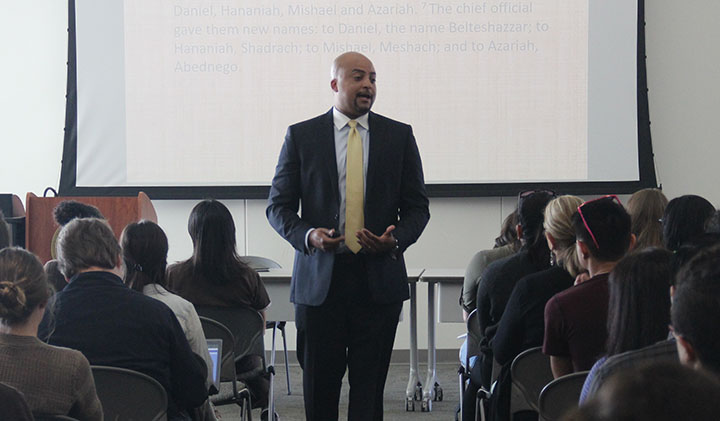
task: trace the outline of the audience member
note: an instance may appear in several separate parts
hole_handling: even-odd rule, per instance
[[[56,248],[57,238],[62,227],[75,218],[95,218],[104,219],[104,217],[99,210],[99,209],[94,206],[76,201],[72,200],[67,200],[58,203],[53,210],[53,216],[59,227],[55,232],[51,241],[51,256],[53,259],[57,259],[57,252]]]
[[[10,244],[10,231],[8,226],[4,218],[2,211],[0,211],[0,249],[7,248]]]
[[[546,269],[550,262],[550,252],[543,234],[543,211],[548,202],[554,197],[556,193],[544,191],[531,191],[520,193],[518,201],[518,223],[516,229],[522,245],[517,253],[492,263],[483,273],[476,300],[477,306],[478,321],[482,336],[479,346],[480,352],[470,372],[470,382],[465,392],[466,402],[474,402],[477,390],[481,387],[490,388],[493,362],[492,348],[490,344],[511,293],[517,281],[526,275]],[[473,405],[468,405],[463,412],[463,420],[474,419],[475,410]]]
[[[523,277],[514,288],[501,319],[496,334],[491,342],[494,358],[502,367],[491,400],[491,410],[494,419],[509,419],[511,386],[512,381],[510,370],[513,359],[521,352],[529,348],[542,345],[544,333],[543,317],[545,305],[553,295],[572,286],[574,278],[580,271],[575,245],[575,234],[572,222],[572,216],[582,202],[580,198],[573,196],[561,196],[549,202],[544,211],[544,221],[545,237],[552,254],[553,266],[548,269]]]
[[[577,371],[589,370],[602,353],[607,336],[608,274],[632,246],[635,237],[631,234],[631,219],[616,196],[607,196],[581,204],[573,217],[573,224],[576,236],[576,247],[580,265],[588,271],[590,279],[555,295],[548,302],[545,308],[545,332],[543,352],[550,356],[553,375],[557,377]]]
[[[37,339],[38,327],[52,292],[41,263],[33,254],[18,248],[6,248],[0,251],[0,381],[23,393],[33,414],[65,415],[84,420],[103,420],[102,409],[95,390],[94,382],[88,361],[80,351],[48,345]]]
[[[208,349],[207,344],[198,315],[193,305],[185,299],[166,290],[166,276],[168,245],[168,239],[161,227],[151,221],[144,220],[139,222],[128,224],[123,231],[121,237],[121,245],[125,271],[124,282],[128,287],[145,295],[156,299],[166,304],[174,313],[184,332],[192,351],[203,358],[208,368],[212,367],[212,362]],[[208,383],[212,383],[212,372],[208,369]]]
[[[636,192],[628,199],[626,209],[631,217],[631,222],[632,232],[636,237],[635,249],[640,250],[647,247],[659,247],[663,246],[662,237],[662,218],[666,207],[669,202],[661,190],[653,188],[646,188]]]
[[[720,412],[720,382],[715,378],[704,373],[700,373],[678,364],[666,363],[658,363],[625,371],[612,376],[599,391],[596,397],[564,417],[563,421],[682,421],[715,420]]]
[[[607,358],[627,351],[639,349],[656,343],[667,338],[670,319],[670,286],[673,275],[671,261],[672,253],[662,248],[647,248],[624,257],[614,268],[609,277],[609,298],[607,328],[608,334],[605,354],[593,366],[584,384],[580,398],[581,403],[589,397],[594,379],[598,369],[603,365]]]
[[[703,369],[716,376],[720,376],[720,332],[718,328],[720,324],[720,264],[720,246],[715,246],[709,249],[703,250],[681,269],[678,275],[674,292],[672,310],[672,324],[680,361],[684,364],[697,369]]]
[[[705,232],[705,226],[708,220],[713,216],[715,209],[711,203],[702,197],[695,195],[685,195],[673,199],[669,202],[666,208],[662,219],[663,231],[663,238],[664,246],[669,250],[674,252],[685,243],[695,237]]]
[[[231,213],[222,203],[215,200],[204,200],[196,205],[191,212],[188,224],[188,230],[194,246],[193,256],[188,260],[172,265],[168,269],[168,284],[173,291],[197,306],[247,307],[257,310],[264,317],[265,310],[270,304],[270,298],[258,274],[241,261],[236,251],[235,227]],[[248,378],[246,382],[253,395],[253,406],[267,407],[269,391],[269,383],[267,376]],[[263,363],[260,355],[246,357],[236,363],[238,373],[252,371]]]
[[[495,240],[495,244],[494,248],[480,251],[476,253],[468,264],[466,268],[463,284],[463,290],[461,298],[461,303],[464,313],[464,319],[467,319],[467,315],[477,307],[475,303],[478,286],[482,281],[482,273],[491,263],[514,254],[521,246],[519,239],[517,237],[517,209],[506,217],[503,222],[500,235]]]
[[[547,191],[531,191],[520,193],[518,201],[518,221],[517,230],[522,246],[518,253],[492,263],[483,274],[483,281],[478,287],[477,301],[478,321],[483,336],[480,346],[479,364],[473,368],[474,378],[478,380],[482,379],[481,385],[489,389],[493,358],[490,343],[494,335],[507,302],[515,285],[522,277],[548,268],[550,263],[550,252],[543,234],[543,212],[548,202],[555,197],[555,193]]]
[[[115,366],[140,371],[158,380],[168,393],[168,416],[170,420],[187,419],[190,410],[203,404],[207,397],[206,368],[201,358],[194,355],[172,310],[164,303],[127,288],[122,281],[121,249],[106,221],[94,218],[80,218],[68,222],[62,229],[58,238],[58,258],[61,270],[70,283],[64,290],[56,294],[54,310],[47,311],[40,328],[40,338],[47,338],[48,343],[80,350],[93,365]]]

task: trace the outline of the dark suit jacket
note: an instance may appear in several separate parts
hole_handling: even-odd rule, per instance
[[[289,127],[283,145],[270,192],[266,214],[272,227],[296,249],[290,300],[296,304],[319,305],[323,303],[329,290],[335,256],[335,252],[308,251],[305,246],[306,232],[312,228],[338,228],[340,200],[334,138],[333,114],[332,109],[325,114]],[[377,303],[399,302],[408,298],[407,276],[402,252],[417,240],[429,220],[429,204],[426,194],[421,162],[415,139],[410,126],[371,112],[369,116],[370,140],[364,208],[365,227],[378,236],[390,225],[397,225],[394,234],[399,246],[398,253],[363,254],[366,263],[368,280],[372,299]],[[297,215],[301,203],[302,213]]]

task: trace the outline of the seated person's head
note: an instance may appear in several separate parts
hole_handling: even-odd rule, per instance
[[[666,421],[689,420],[717,420],[720,413],[720,383],[714,378],[674,363],[660,363],[643,367],[626,370],[610,377],[606,383],[600,388],[596,397],[563,418],[564,421]]]
[[[208,199],[200,202],[192,209],[188,223],[188,231],[193,242],[194,250],[194,258],[197,260],[211,259],[213,254],[220,254],[216,257],[225,257],[228,253],[232,254],[236,253],[236,248],[235,225],[231,214],[227,207],[219,201],[212,199]]]
[[[121,243],[125,272],[124,283],[133,289],[142,292],[145,285],[154,284],[165,286],[165,275],[167,263],[168,239],[164,232],[158,225],[151,221],[144,220],[139,222],[128,224],[121,235]]]
[[[576,212],[578,206],[583,202],[579,197],[568,195],[564,195],[551,200],[546,207],[544,213],[544,230],[550,246],[556,258],[558,263],[574,277],[582,271],[577,256],[575,245],[575,232],[572,223],[572,217]]]
[[[5,221],[3,213],[0,210],[0,249],[10,246],[10,235],[8,226]]]
[[[111,271],[118,267],[121,250],[111,228],[105,220],[94,218],[80,218],[68,222],[61,230],[58,237],[58,259],[61,271],[65,277],[69,279],[79,273],[89,270],[96,270]]]
[[[517,216],[517,208],[503,220],[500,236],[496,237],[495,242],[495,248],[504,246],[510,244],[516,250],[520,248],[520,242],[517,236],[517,232],[516,227],[518,223]]]
[[[536,262],[543,261],[549,263],[550,253],[544,235],[543,223],[544,219],[544,211],[547,204],[556,196],[554,192],[542,190],[519,193],[518,208],[517,212],[518,216],[518,236],[521,240],[523,247],[529,251],[532,259]]]
[[[0,250],[0,324],[11,327],[25,323],[35,311],[41,316],[48,299],[52,294],[52,290],[47,281],[43,266],[35,255],[23,249],[11,247]],[[35,322],[39,323],[39,316]]]
[[[619,202],[616,196],[608,196],[586,202],[581,205],[573,216],[573,225],[577,239],[578,255],[581,261],[591,258],[599,262],[615,262],[621,259],[628,251],[634,238],[631,233],[631,218]]]
[[[668,204],[662,219],[663,223],[663,236],[664,246],[671,251],[675,251],[688,241],[704,232],[706,224],[716,210],[711,203],[702,197],[695,195],[685,195],[671,200]]]
[[[53,210],[53,216],[58,225],[63,226],[75,218],[92,218],[105,219],[99,210],[99,209],[94,206],[72,200],[59,202]]]
[[[632,232],[637,237],[637,243],[634,249],[640,249],[653,246],[658,247],[663,246],[662,237],[662,225],[661,221],[666,207],[669,202],[661,190],[653,188],[647,188],[636,192],[627,200],[626,209],[631,217]]]
[[[672,325],[675,336],[681,362],[692,367],[707,369],[720,377],[720,246],[715,246],[700,252],[678,272],[672,304]]]

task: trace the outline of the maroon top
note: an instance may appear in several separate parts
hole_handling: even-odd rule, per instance
[[[195,305],[228,307],[241,306],[252,308],[258,311],[265,310],[270,304],[270,298],[258,274],[253,270],[247,270],[247,276],[226,284],[220,284],[209,281],[201,277],[194,278],[192,272],[192,264],[188,261],[168,266],[167,275],[168,285],[172,291]]]
[[[606,329],[609,296],[608,287],[608,273],[601,274],[557,294],[548,301],[545,308],[545,332],[543,348],[544,353],[551,356],[571,358],[575,372],[589,370],[595,362],[604,352],[607,335]]]

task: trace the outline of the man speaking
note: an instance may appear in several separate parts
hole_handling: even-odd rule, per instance
[[[376,72],[371,61],[360,53],[350,52],[337,56],[332,65],[330,86],[334,93],[334,107],[325,114],[289,127],[280,154],[268,201],[267,216],[274,229],[296,249],[290,297],[296,308],[297,344],[298,358],[302,368],[306,419],[313,421],[337,420],[342,379],[347,367],[350,390],[349,421],[383,420],[383,392],[402,304],[409,296],[403,252],[418,239],[430,218],[421,161],[415,140],[410,126],[370,112],[376,93]]]

